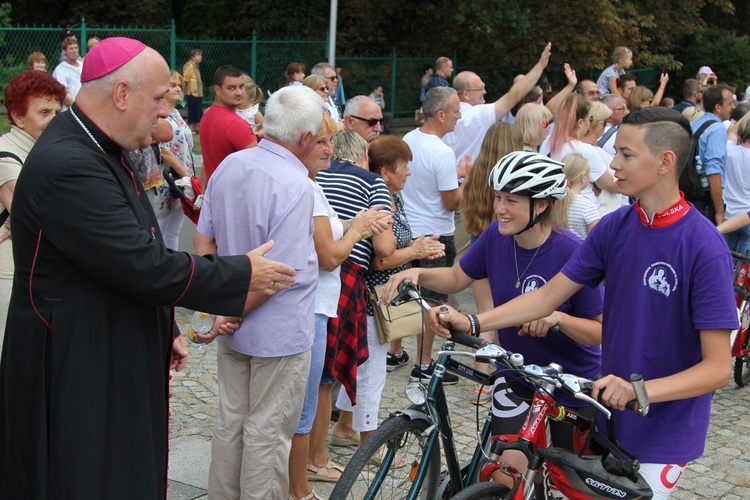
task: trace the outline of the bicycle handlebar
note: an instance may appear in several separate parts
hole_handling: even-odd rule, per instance
[[[442,351],[438,354],[448,354],[452,356],[464,356],[490,362],[502,362],[512,369],[522,373],[529,379],[536,380],[539,384],[546,383],[563,390],[575,398],[586,402],[593,406],[610,418],[611,412],[603,401],[594,399],[588,394],[593,386],[593,381],[573,374],[562,373],[553,367],[541,367],[537,365],[524,365],[523,356],[506,350],[496,344],[463,332],[451,330],[451,341],[476,350],[476,353],[456,351]],[[649,402],[643,378],[640,374],[632,374],[630,380],[637,398],[628,402],[626,408],[645,416],[649,409]],[[425,310],[430,310],[430,306],[420,295],[415,286],[410,280],[406,279],[398,287],[398,294],[391,302],[392,306],[397,306],[410,299],[418,301]],[[553,327],[548,333],[559,332],[559,327]]]

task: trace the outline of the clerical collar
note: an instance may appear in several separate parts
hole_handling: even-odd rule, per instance
[[[95,144],[106,153],[118,157],[122,154],[122,148],[102,131],[80,108],[74,101],[70,109],[71,114],[74,119]]]
[[[642,223],[647,227],[660,228],[666,227],[676,222],[686,215],[690,208],[690,204],[685,201],[684,197],[684,193],[680,190],[680,199],[674,204],[667,209],[661,212],[655,212],[650,220],[647,214],[640,204],[640,200],[636,201],[635,208]]]

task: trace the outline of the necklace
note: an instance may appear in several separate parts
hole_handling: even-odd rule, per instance
[[[519,274],[518,270],[517,257],[517,250],[516,241],[513,237],[514,247],[514,260],[517,279],[515,286],[516,289],[520,288],[521,284],[521,278],[528,270],[533,262],[539,251],[544,242],[538,246],[528,265],[526,267],[523,272]]]
[[[97,140],[95,139],[93,135],[76,114],[71,107],[69,111],[79,125],[87,134],[97,147],[104,152],[104,150]]]

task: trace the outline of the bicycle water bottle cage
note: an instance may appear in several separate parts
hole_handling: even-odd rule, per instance
[[[646,482],[640,475],[636,473],[635,481],[626,476],[614,474],[605,469],[602,456],[598,455],[590,456],[582,456],[565,449],[557,447],[551,447],[538,451],[546,463],[551,483],[563,494],[571,500],[591,498],[596,499],[649,499],[653,496],[650,488]]]

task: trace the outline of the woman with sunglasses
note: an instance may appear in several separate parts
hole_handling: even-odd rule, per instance
[[[551,135],[542,145],[539,152],[557,161],[572,153],[579,153],[588,160],[590,167],[590,175],[592,184],[581,192],[581,196],[585,196],[596,204],[597,198],[591,185],[595,184],[599,189],[618,192],[613,175],[609,172],[608,167],[593,147],[581,140],[586,134],[595,118],[591,114],[591,102],[579,94],[574,93],[566,97],[557,114],[555,124],[555,128]]]
[[[329,98],[330,92],[327,85],[326,79],[318,75],[313,74],[304,78],[302,84],[314,90],[323,100],[323,109],[328,115],[333,117],[332,109],[332,105]],[[340,133],[344,128],[344,124],[343,120],[337,121],[337,129]]]

